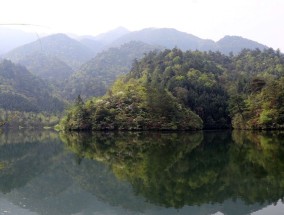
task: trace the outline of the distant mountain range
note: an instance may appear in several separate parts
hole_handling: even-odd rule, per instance
[[[148,28],[137,31],[131,32],[124,28],[120,27],[111,31],[95,36],[81,36],[76,39],[72,39],[68,36],[64,34],[55,34],[41,38],[37,38],[35,34],[20,32],[22,31],[11,31],[7,30],[3,34],[0,27],[0,39],[6,43],[0,43],[0,54],[10,49],[6,47],[14,41],[10,48],[15,48],[14,50],[7,53],[3,56],[17,62],[23,56],[32,54],[35,52],[43,52],[47,54],[56,56],[61,60],[70,65],[74,68],[78,68],[82,62],[84,63],[100,51],[113,47],[118,47],[131,41],[138,41],[152,45],[159,46],[171,49],[176,47],[182,50],[219,51],[226,54],[232,52],[236,54],[245,48],[252,49],[263,49],[268,48],[267,46],[251,40],[237,36],[226,36],[218,41],[217,42],[207,39],[202,39],[196,36],[170,28]],[[5,38],[11,35],[9,39]],[[29,44],[22,45],[27,42]]]
[[[117,28],[108,32],[100,34],[94,37],[90,37],[90,39],[96,40],[101,42],[105,44],[109,44],[123,36],[128,34],[131,33],[130,31],[125,28],[121,27],[120,27],[118,28]]]
[[[258,49],[262,50],[268,47],[257,42],[240,37],[234,36],[226,36],[217,42],[215,42],[212,40],[202,39],[191,34],[185,33],[174,29],[168,28],[163,28],[159,29],[153,28],[150,28],[139,31],[131,32],[122,36],[116,40],[108,46],[118,46],[125,43],[132,41],[139,41],[153,45],[157,45],[165,47],[171,49],[176,47],[184,51],[189,50],[212,51],[219,51],[226,54],[232,52],[236,54],[245,48],[252,49]]]
[[[106,49],[107,46],[119,38],[131,32],[126,29],[127,28],[120,27],[118,28],[117,28],[108,32],[100,34],[96,36],[83,36],[79,37],[79,41],[83,44],[89,48],[96,54],[105,49]]]
[[[61,80],[68,78],[73,72],[78,70],[84,64],[95,57],[99,53],[113,47],[119,47],[124,44],[134,41],[138,41],[151,46],[171,49],[176,47],[182,50],[219,51],[228,55],[231,52],[237,54],[244,48],[251,49],[258,49],[262,50],[269,47],[251,40],[236,36],[227,36],[216,42],[210,40],[202,39],[193,35],[173,29],[167,28],[149,28],[138,31],[131,32],[124,28],[120,27],[109,32],[95,36],[82,36],[77,39],[73,39],[64,34],[56,34],[40,38],[33,38],[37,40],[14,49],[1,56],[13,62],[23,64],[33,73],[44,79],[54,80],[54,78]],[[23,35],[22,43],[32,40],[32,35],[20,31],[19,36],[16,37],[18,31],[7,31],[6,35],[15,35],[11,38],[19,38]],[[5,50],[5,43],[9,44],[11,40],[7,39],[2,40],[6,42],[0,44],[0,50]],[[124,56],[116,56],[119,58]],[[15,45],[20,43],[15,43]]]
[[[103,95],[119,75],[125,74],[130,71],[133,61],[141,58],[147,53],[153,50],[159,50],[177,48],[184,50],[217,51],[227,54],[231,52],[237,54],[244,48],[251,49],[258,49],[262,50],[269,47],[251,40],[236,36],[227,36],[216,42],[210,40],[202,39],[193,35],[173,29],[165,28],[149,28],[138,31],[131,32],[124,28],[118,28],[112,31],[96,36],[84,36],[74,39],[64,34],[55,34],[40,38],[34,34],[11,30],[5,30],[5,35],[0,27],[0,39],[5,42],[0,43],[0,54],[2,58],[10,60],[1,63],[0,79],[1,95],[4,100],[8,98],[12,99],[9,107],[13,109],[21,108],[15,101],[21,101],[25,110],[45,110],[45,111],[62,109],[63,104],[54,97],[54,89],[50,87],[50,82],[55,88],[56,94],[61,94],[65,99],[72,100],[81,94],[83,98]],[[36,86],[37,88],[32,87],[23,91],[19,92],[14,84],[10,85],[9,83],[19,83],[17,86]],[[21,71],[8,79],[1,75],[6,70],[11,72],[16,71]],[[35,94],[26,95],[31,89]],[[41,100],[44,98],[50,103],[51,107],[44,101]],[[22,64],[25,68],[14,64]],[[24,79],[16,80],[18,76]],[[3,91],[3,89],[10,89],[10,91]],[[28,76],[28,80],[23,78]],[[39,105],[44,102],[44,106]]]

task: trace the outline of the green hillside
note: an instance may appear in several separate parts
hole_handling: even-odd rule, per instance
[[[14,64],[10,61],[6,60],[0,61],[0,108],[7,110],[19,111],[36,112],[44,111],[49,112],[56,112],[64,110],[64,103],[57,98],[52,95],[52,89],[43,81],[30,73],[25,67],[18,65]]]
[[[30,72],[43,79],[48,81],[50,83],[60,83],[68,78],[73,73],[73,69],[65,63],[57,58],[57,57],[47,55],[40,53],[36,53],[25,57],[19,61],[19,64],[24,65]]]
[[[142,58],[145,54],[153,50],[162,48],[155,46],[150,45],[140,42],[131,42],[126,44],[125,44],[118,48],[111,48],[105,51],[100,53],[94,58],[83,65],[82,65],[80,69],[72,75],[64,85],[62,90],[64,97],[70,100],[74,100],[79,94],[84,98],[89,98],[93,96],[101,96],[105,94],[107,90],[119,76],[128,73],[134,60]]]
[[[257,50],[243,50],[240,54],[227,56],[217,52],[182,51],[177,48],[160,52],[151,52],[139,61],[135,61],[130,72],[123,78],[117,81],[105,96],[100,99],[89,100],[84,105],[81,100],[68,112],[61,125],[67,129],[75,130],[96,129],[152,129],[151,125],[156,123],[159,125],[154,129],[197,129],[202,127],[197,119],[197,115],[201,118],[205,129],[233,128],[250,129],[284,129],[284,55],[277,51],[269,49],[263,51]],[[148,119],[152,119],[147,127],[143,127]],[[184,119],[189,124],[184,124]]]

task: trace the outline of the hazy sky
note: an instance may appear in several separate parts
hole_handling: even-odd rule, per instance
[[[42,32],[46,31],[53,32],[66,32],[70,33],[95,35],[122,26],[132,30],[138,30],[149,27],[167,27],[190,33],[205,39],[212,39],[216,41],[226,35],[236,35],[245,37],[284,51],[284,0],[44,0],[1,0],[0,19],[0,24],[19,23],[40,25],[46,27],[37,27],[35,31]],[[25,30],[31,30],[31,27],[26,26]]]

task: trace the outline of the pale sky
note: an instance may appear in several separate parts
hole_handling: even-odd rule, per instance
[[[39,33],[46,32],[55,32],[71,33],[82,35],[96,35],[113,29],[122,26],[132,31],[150,27],[162,28],[163,27],[174,28],[178,30],[192,34],[204,39],[212,39],[216,41],[226,35],[236,35],[251,39],[269,46],[275,49],[280,48],[283,53],[284,49],[284,0],[44,0],[0,0],[0,24],[18,23],[39,25],[44,27],[37,27],[32,29]],[[31,30],[30,26],[25,26],[25,30]]]

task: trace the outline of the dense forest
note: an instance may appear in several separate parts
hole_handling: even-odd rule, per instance
[[[161,52],[153,51],[146,55],[143,59],[134,61],[131,71],[125,76],[116,81],[116,82],[103,98],[92,98],[84,103],[79,96],[75,105],[66,114],[61,123],[61,128],[72,130],[97,130],[130,129],[147,130],[151,129],[166,130],[177,130],[181,129],[188,130],[204,128],[205,129],[227,128],[256,129],[280,129],[284,127],[284,56],[280,52],[269,49],[262,51],[258,49],[254,50],[244,49],[239,55],[224,55],[219,52],[182,51],[176,48],[171,50],[165,50]]]

